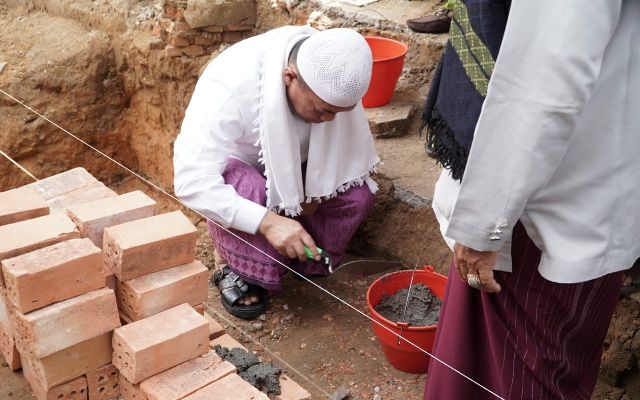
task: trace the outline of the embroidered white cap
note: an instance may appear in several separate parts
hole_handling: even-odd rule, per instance
[[[370,47],[360,34],[350,29],[344,28],[337,28],[318,32],[302,43],[298,52],[297,65],[302,78],[314,93],[324,101],[336,107],[349,107],[359,102],[366,92],[370,83],[373,61]]]

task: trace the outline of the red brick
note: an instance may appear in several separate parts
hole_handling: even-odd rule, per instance
[[[88,400],[109,400],[118,398],[120,395],[119,372],[111,363],[107,365],[87,373],[86,377],[88,389]]]
[[[0,193],[0,225],[4,225],[38,217],[49,214],[49,208],[43,196],[33,188],[27,187],[15,189]]]
[[[200,261],[196,260],[191,263],[171,268],[126,281],[119,281],[117,287],[117,298],[119,307],[133,322],[156,314],[181,304],[186,303],[195,306],[206,301],[208,294],[208,270]]]
[[[175,57],[182,56],[182,54],[183,54],[181,49],[171,45],[167,45],[165,48],[165,55],[168,57]]]
[[[150,317],[121,327],[114,331],[113,345],[114,349],[113,363],[124,377],[132,383],[136,384],[154,375],[164,371],[209,351],[207,344],[208,336],[208,324],[205,318],[197,313],[188,304],[183,304]]]
[[[5,330],[5,331],[13,333],[13,323],[11,319],[11,316],[9,312],[8,304],[6,297],[6,289],[0,288],[0,324]]]
[[[5,280],[7,300],[21,313],[25,313],[104,287],[105,283],[104,266],[104,260],[101,250],[88,239],[73,239],[2,261],[2,268]]]
[[[191,395],[184,398],[184,400],[227,400],[231,399],[236,400],[268,400],[269,397],[235,374],[231,374],[203,388]]]
[[[191,30],[191,27],[186,22],[182,22],[178,21],[171,24],[170,27],[169,31],[172,32],[182,32]]]
[[[119,383],[122,400],[148,400],[146,396],[142,391],[139,384],[134,384],[128,381],[124,376],[120,374],[119,377]]]
[[[104,229],[108,227],[117,225],[135,220],[152,216],[156,213],[156,202],[144,193],[140,191],[135,191],[112,198],[98,200],[93,202],[68,208],[67,213],[78,227],[82,236],[88,238],[97,246],[102,248],[103,236]]]
[[[119,311],[119,315],[121,322],[121,323],[123,326],[129,324],[133,322],[128,316],[121,311]]]
[[[172,267],[192,262],[195,258],[195,251],[197,231],[193,224],[180,211],[176,211],[126,223],[105,229],[104,240],[104,249],[107,264],[120,281],[125,281]]]
[[[57,213],[36,218],[7,225],[0,226],[0,260],[7,259],[70,239],[79,238],[80,234],[74,223],[64,214]]]
[[[57,212],[65,212],[70,207],[91,202],[102,199],[117,197],[117,193],[110,189],[101,182],[97,182],[89,184],[85,187],[74,190],[52,199],[47,202],[48,203],[52,213]]]
[[[0,288],[0,354],[8,365],[13,370],[18,370],[21,366],[20,355],[15,344],[13,326],[5,298],[5,290]]]
[[[229,31],[250,31],[254,29],[255,27],[254,25],[242,24],[231,24],[226,26],[226,30]]]
[[[205,307],[203,303],[199,303],[201,304],[193,305],[194,310],[199,313],[199,314],[204,316],[205,312]]]
[[[308,400],[312,398],[309,392],[303,388],[291,378],[284,374],[280,374],[279,381],[281,389],[281,394],[276,396],[276,400]]]
[[[205,54],[205,51],[203,47],[198,45],[191,45],[193,46],[189,46],[182,49],[184,54],[190,57],[196,57],[201,56]]]
[[[201,29],[204,30],[204,31],[212,33],[221,33],[225,30],[224,29],[223,27],[215,26],[207,26]]]
[[[194,37],[194,43],[197,45],[206,46],[210,46],[216,43],[216,41],[211,38],[210,38],[200,35]]]
[[[246,347],[245,347],[229,335],[226,333],[210,341],[210,348],[214,348],[217,345],[230,349],[235,348],[240,348],[248,351]]]
[[[28,363],[36,380],[38,381],[40,386],[48,389],[83,375],[96,369],[110,362],[112,354],[112,333],[110,332],[82,342],[52,354],[43,358],[38,359],[22,353],[22,361]]]
[[[42,358],[95,337],[105,334],[120,326],[115,295],[111,289],[103,288],[46,307],[27,314],[16,313],[14,324],[17,346],[21,353],[38,358]]]
[[[152,34],[155,36],[160,37],[162,36],[162,32],[163,30],[161,25],[159,21],[156,21],[152,29]]]
[[[210,316],[206,311],[204,315],[207,320],[209,324],[209,339],[212,340],[217,338],[221,336],[225,333],[224,327],[217,321]]]
[[[50,208],[51,213],[65,211],[67,207],[92,201],[108,197],[115,197],[117,194],[100,182],[83,168],[76,168],[65,172],[42,179],[26,186],[35,189],[42,194]]]
[[[165,16],[171,18],[176,18],[178,15],[178,10],[177,6],[173,4],[166,3],[165,2],[163,11]]]
[[[49,389],[42,386],[33,374],[32,367],[26,359],[25,361],[23,371],[24,376],[31,388],[37,400],[87,400],[87,382],[85,377],[80,377],[68,382]]]
[[[169,43],[173,46],[183,48],[181,47],[186,47],[190,45],[190,44],[189,40],[183,37],[175,36],[175,35],[170,37],[170,39]]]
[[[244,33],[242,32],[238,32],[226,31],[228,32],[224,32],[222,37],[222,41],[226,43],[235,43],[241,41],[244,37]]]
[[[149,400],[174,400],[181,399],[214,382],[228,375],[236,372],[236,368],[230,363],[221,359],[213,350],[205,354],[145,380],[140,384],[140,388],[145,394]]]
[[[117,279],[113,273],[111,272],[107,272],[108,274],[105,278],[105,286],[110,289],[111,289],[115,292],[117,288]],[[106,265],[105,268],[106,270]]]
[[[5,329],[0,323],[0,355],[3,357],[9,368],[15,371],[21,368],[21,363],[19,351],[17,349],[12,333],[5,331]]]
[[[93,183],[100,182],[83,168],[79,167],[40,180],[25,186],[32,187],[42,194],[46,201],[48,201],[65,194],[87,186]]]

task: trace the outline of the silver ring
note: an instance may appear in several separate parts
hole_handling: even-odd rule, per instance
[[[478,289],[480,290],[482,287],[482,283],[479,277],[479,275],[475,274],[468,274],[467,277],[467,281],[469,285],[473,288]]]

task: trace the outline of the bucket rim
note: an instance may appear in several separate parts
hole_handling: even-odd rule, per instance
[[[374,63],[378,63],[393,60],[399,59],[406,56],[408,50],[408,46],[407,44],[397,40],[379,36],[364,36],[365,40],[371,39],[375,41],[377,40],[382,41],[390,42],[398,45],[402,47],[402,51],[401,54],[390,57],[382,58],[373,61]]]
[[[418,331],[431,330],[437,328],[437,324],[422,326],[416,326],[400,327],[397,322],[392,322],[377,312],[370,300],[370,295],[372,288],[382,280],[391,276],[400,274],[413,273],[413,270],[404,270],[400,271],[396,271],[388,273],[374,281],[367,290],[365,299],[370,312],[374,316],[380,319],[384,323],[395,329],[406,331]],[[415,273],[426,273],[447,279],[447,277],[434,271],[434,267],[428,265],[420,269],[416,269]]]

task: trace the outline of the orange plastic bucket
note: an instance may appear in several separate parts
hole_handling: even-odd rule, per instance
[[[391,101],[398,80],[402,72],[405,56],[408,49],[407,45],[401,42],[391,39],[379,37],[364,37],[371,49],[373,57],[373,67],[370,85],[362,100],[363,106],[367,108],[383,106]]]
[[[399,324],[388,320],[379,314],[374,308],[380,301],[384,295],[389,296],[394,294],[399,290],[409,287],[413,270],[390,273],[375,281],[369,288],[366,295],[366,299],[369,311],[373,319],[398,334],[425,350],[431,353],[435,337],[437,325],[414,327],[403,323]],[[372,321],[372,328],[381,345],[386,358],[393,367],[399,370],[410,373],[426,373],[430,357],[407,342],[376,323]],[[421,283],[428,287],[438,298],[443,299],[448,278],[435,272],[433,266],[425,266],[421,271],[416,269],[413,284]]]

